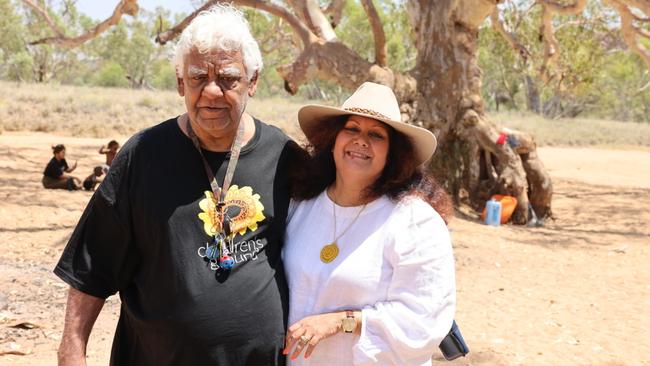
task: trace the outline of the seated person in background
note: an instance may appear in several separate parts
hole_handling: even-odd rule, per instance
[[[111,140],[108,144],[106,148],[106,146],[102,146],[99,151],[100,154],[105,154],[106,156],[106,164],[109,168],[112,163],[112,162],[118,151],[120,146],[118,142],[115,140]]]
[[[86,178],[83,182],[83,188],[88,191],[93,190],[95,190],[95,188],[98,184],[102,182],[101,176],[107,171],[107,169],[101,166],[96,166],[93,171],[93,173]]]
[[[65,173],[70,173],[76,169],[77,165],[76,160],[72,167],[69,167],[65,159],[65,145],[59,144],[52,147],[54,156],[47,165],[44,171],[44,175],[42,181],[44,188],[51,189],[59,189],[76,190],[80,189],[80,181],[78,178],[71,176]]]

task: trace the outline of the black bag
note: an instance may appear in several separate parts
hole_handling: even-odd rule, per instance
[[[454,319],[451,329],[448,334],[442,341],[439,346],[442,353],[446,360],[450,361],[460,357],[463,357],[469,353],[469,349],[463,338],[461,333]]]

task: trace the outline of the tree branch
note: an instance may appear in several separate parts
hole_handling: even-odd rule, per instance
[[[169,41],[176,38],[190,23],[200,12],[208,9],[219,1],[209,1],[193,12],[179,23],[175,26],[161,33],[160,30],[155,38],[155,42],[161,45],[165,45]]]
[[[415,81],[411,75],[395,73],[390,69],[373,64],[362,58],[359,54],[340,42],[321,42],[313,43],[303,50],[297,59],[290,64],[278,67],[277,71],[285,81],[285,90],[292,94],[296,93],[301,85],[312,79],[328,80],[347,89],[353,90],[364,81],[371,81],[392,87],[396,87],[414,90],[414,88],[405,88],[409,85],[415,85]],[[397,95],[400,100],[409,97],[406,95]]]
[[[57,37],[62,37],[60,38],[66,37],[64,33],[58,26],[55,21],[51,18],[49,14],[46,10],[42,8],[33,1],[31,0],[22,0],[26,4],[42,18],[45,20],[45,21],[53,31]]]
[[[550,69],[555,66],[559,57],[559,44],[555,36],[552,23],[554,13],[546,6],[542,4],[542,15],[540,27],[540,33],[544,46],[544,58],[540,70],[540,74],[545,82],[547,82],[553,78],[551,74]]]
[[[524,45],[520,43],[515,34],[507,31],[503,23],[499,17],[499,10],[496,6],[490,17],[493,28],[500,34],[519,55],[524,61],[525,64],[531,55],[529,51]]]
[[[383,67],[387,65],[387,53],[386,38],[382,24],[377,11],[373,4],[372,0],[361,0],[361,3],[368,17],[372,30],[375,43],[375,63],[380,66]]]
[[[303,0],[306,4],[306,8],[310,18],[311,22],[317,30],[317,34],[326,41],[332,41],[338,39],[330,23],[320,7],[316,0]]]
[[[460,23],[464,24],[467,28],[478,30],[480,26],[486,18],[488,18],[498,4],[504,0],[462,0],[454,2],[454,8],[455,16]]]
[[[556,76],[550,71],[557,65],[559,58],[559,43],[555,35],[555,31],[552,24],[553,18],[556,14],[567,15],[579,14],[583,11],[586,5],[586,0],[576,0],[571,4],[564,4],[549,0],[536,0],[542,7],[542,18],[540,26],[540,32],[544,46],[544,59],[540,69],[540,75],[545,82],[552,80]]]
[[[614,0],[618,3],[626,5],[629,8],[636,8],[641,11],[644,12],[646,16],[650,16],[650,0]]]
[[[184,19],[178,24],[172,28],[160,34],[156,38],[156,42],[162,45],[177,37],[201,11],[205,10],[217,3],[230,3],[236,5],[249,7],[262,10],[279,17],[285,20],[299,36],[306,48],[312,42],[316,41],[317,38],[315,34],[311,32],[303,22],[285,8],[266,0],[240,0],[224,1],[212,0],[207,2],[201,7]]]
[[[638,34],[639,35],[644,37],[648,39],[650,39],[650,31],[646,30],[647,29],[635,27],[635,29]]]
[[[280,21],[274,24],[273,24],[272,28],[267,31],[258,42],[262,54],[267,54],[273,52],[273,50],[277,48],[279,44],[288,45],[290,44],[296,47],[299,47],[293,36],[293,33],[287,33],[282,30],[283,21],[281,18]]]
[[[643,22],[650,22],[650,17],[641,17],[635,14],[632,14],[636,21]]]
[[[74,48],[98,36],[105,31],[119,22],[123,14],[134,16],[137,14],[139,8],[136,0],[121,0],[115,8],[111,16],[97,25],[93,28],[85,33],[76,37],[68,37],[59,29],[46,11],[31,0],[22,0],[45,20],[57,36],[49,37],[30,42],[31,45],[42,44],[53,44],[67,48]]]
[[[329,21],[316,0],[288,0],[288,2],[302,21],[317,37],[326,41],[333,41],[337,39],[337,37]]]
[[[614,7],[615,7],[619,14],[621,19],[621,31],[623,39],[630,49],[640,56],[649,69],[650,67],[650,52],[641,42],[637,37],[646,37],[650,39],[650,36],[646,30],[641,31],[640,29],[635,27],[633,23],[635,19],[634,15],[625,1],[613,0],[609,3]]]
[[[324,14],[329,17],[331,28],[336,28],[340,22],[346,2],[346,0],[332,0],[328,6],[324,11]]]
[[[560,3],[550,0],[538,0],[538,2],[548,8],[552,13],[564,15],[572,15],[581,13],[584,9],[586,5],[586,0],[575,0],[575,2],[571,4],[566,4]]]

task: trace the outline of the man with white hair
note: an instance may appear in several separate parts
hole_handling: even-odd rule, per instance
[[[174,59],[180,95],[184,97],[187,113],[142,131],[130,139],[116,157],[106,178],[90,201],[64,251],[54,273],[70,285],[64,331],[59,351],[59,365],[83,365],[90,331],[107,297],[119,292],[122,304],[111,355],[111,365],[282,365],[287,311],[287,287],[280,255],[289,200],[289,167],[296,145],[278,129],[262,123],[245,112],[248,99],[254,95],[262,62],[259,49],[241,12],[230,6],[218,6],[197,16],[181,35]]]

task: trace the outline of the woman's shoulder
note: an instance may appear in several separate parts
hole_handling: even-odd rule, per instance
[[[398,222],[401,225],[420,225],[426,223],[432,224],[437,227],[442,227],[446,228],[446,224],[441,215],[427,202],[418,196],[410,195],[403,198],[398,202],[396,204],[391,215],[391,219]]]
[[[290,223],[296,219],[301,220],[306,216],[310,215],[313,207],[316,203],[320,195],[313,198],[305,200],[296,200],[292,198],[289,204],[287,218],[287,223]]]
[[[398,202],[394,209],[388,222],[386,236],[391,239],[387,248],[389,254],[393,259],[397,261],[404,255],[415,252],[422,254],[435,252],[440,253],[445,253],[451,250],[451,239],[450,234],[445,222],[439,213],[424,200],[416,196],[410,196],[404,198]]]
[[[314,206],[319,200],[321,198],[322,192],[321,193],[314,197],[309,199],[301,200],[297,200],[293,198],[290,201],[290,209],[295,209]]]

